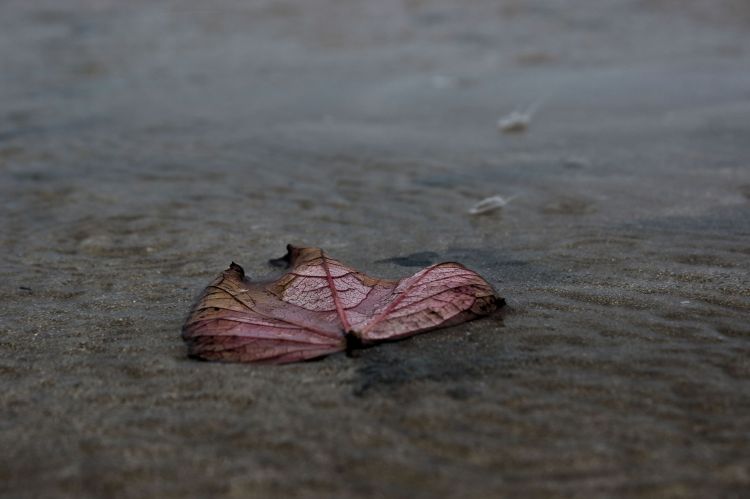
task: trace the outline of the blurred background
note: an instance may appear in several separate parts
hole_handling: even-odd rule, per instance
[[[750,298],[750,4],[744,0],[434,0],[329,1],[5,0],[0,5],[0,379],[0,492],[10,497],[482,497],[523,496],[742,497],[750,486],[750,332],[747,321]],[[195,295],[234,259],[253,277],[268,274],[267,259],[283,255],[286,242],[317,247],[372,276],[400,277],[436,261],[457,260],[482,273],[509,302],[504,315],[364,351],[355,360],[341,356],[280,368],[200,363],[187,359],[178,331]],[[497,127],[499,118],[532,109],[527,128],[510,134]],[[498,210],[476,216],[468,213],[474,203],[497,194],[512,201]]]

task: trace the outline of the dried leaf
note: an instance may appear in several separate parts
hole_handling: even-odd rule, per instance
[[[355,345],[396,339],[473,319],[490,313],[505,304],[488,283],[477,274],[457,263],[443,263],[430,266],[409,277],[396,281],[371,278],[327,256],[321,249],[290,246],[284,259],[289,265],[289,270],[276,280],[254,282],[246,277],[242,268],[234,263],[206,288],[191,311],[183,327],[182,335],[188,346],[190,355],[209,360],[249,362],[283,363],[305,360],[345,350]]]

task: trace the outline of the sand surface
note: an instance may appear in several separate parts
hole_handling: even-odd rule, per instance
[[[0,494],[6,498],[363,497],[749,497],[750,478],[750,8],[744,0],[408,1],[204,1],[6,0],[0,7]],[[338,354],[316,362],[278,367],[202,363],[187,358],[178,330],[198,291],[234,259],[252,276],[263,276],[288,242],[323,247],[330,255],[375,276],[400,277],[439,260],[457,260],[483,274],[508,301],[506,314],[362,351],[355,359]],[[540,105],[526,133],[502,134],[494,126],[499,117],[535,104]],[[496,194],[516,197],[499,212],[473,217],[466,212],[478,200]]]

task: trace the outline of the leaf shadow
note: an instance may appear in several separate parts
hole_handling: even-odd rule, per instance
[[[385,259],[375,261],[374,263],[392,263],[399,266],[408,267],[426,267],[436,262],[439,257],[438,253],[431,251],[424,251],[422,252],[418,252],[403,256],[397,256]]]
[[[352,394],[356,397],[365,397],[378,393],[394,392],[409,385],[425,381],[430,382],[444,383],[448,389],[464,382],[480,378],[497,367],[497,359],[486,352],[486,334],[493,334],[491,330],[504,328],[503,318],[508,311],[508,306],[482,320],[484,325],[476,324],[482,330],[468,331],[458,335],[461,328],[452,328],[441,331],[432,332],[424,336],[408,338],[379,344],[376,348],[368,347],[354,351],[352,356],[358,364],[352,384]],[[488,328],[488,320],[491,324]]]

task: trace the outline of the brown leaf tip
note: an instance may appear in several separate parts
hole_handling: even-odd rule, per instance
[[[229,271],[233,271],[238,273],[240,277],[240,278],[244,279],[245,275],[245,273],[243,267],[238,264],[234,263],[236,262],[231,262],[230,266],[228,270]]]
[[[505,299],[494,294],[477,300],[471,310],[476,314],[481,316],[483,315],[487,315],[495,311],[500,309],[506,305]]]

